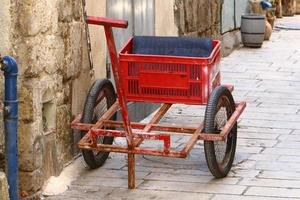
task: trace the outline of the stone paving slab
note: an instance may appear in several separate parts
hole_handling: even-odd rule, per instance
[[[157,199],[192,200],[196,199],[213,200],[275,200],[300,199],[300,150],[300,89],[300,31],[274,30],[271,40],[264,43],[262,48],[258,49],[248,48],[240,48],[227,57],[222,59],[222,77],[223,83],[231,83],[235,85],[234,97],[236,101],[246,100],[248,105],[239,122],[239,130],[237,151],[233,167],[227,178],[216,180],[212,177],[207,167],[203,151],[203,142],[198,142],[196,147],[186,159],[175,159],[145,156],[137,156],[136,166],[137,180],[137,190],[127,190],[127,166],[126,155],[112,154],[103,167],[96,170],[88,170],[80,157],[80,176],[69,186],[69,190],[64,193],[46,198],[51,200],[70,199],[101,199],[116,200],[121,199],[128,200]],[[198,125],[203,118],[205,108],[198,106],[175,105],[162,121],[162,123],[189,125]],[[181,148],[189,137],[177,136],[172,139],[175,148]],[[300,15],[292,18],[284,18],[278,21],[283,24],[292,21],[300,21]],[[152,142],[147,145],[157,145]],[[117,139],[117,143],[123,142]]]

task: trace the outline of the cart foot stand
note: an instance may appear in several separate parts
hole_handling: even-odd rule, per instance
[[[131,189],[135,189],[135,154],[128,154],[128,188]]]

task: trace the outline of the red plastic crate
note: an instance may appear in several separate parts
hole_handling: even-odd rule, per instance
[[[220,84],[220,41],[216,40],[213,40],[213,51],[209,57],[187,57],[173,56],[151,55],[133,54],[132,52],[133,38],[131,38],[119,54],[120,66],[120,76],[127,101],[153,102],[158,103],[177,103],[198,105],[207,103],[209,95],[214,87]]]

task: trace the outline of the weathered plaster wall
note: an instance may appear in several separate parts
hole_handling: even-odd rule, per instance
[[[160,1],[162,0],[155,0],[155,35],[160,36],[176,36],[178,35],[178,31],[176,25],[175,26],[174,6],[174,0]]]
[[[45,180],[54,175],[59,175],[64,165],[73,158],[73,136],[69,124],[74,115],[81,112],[91,78],[87,51],[85,27],[83,22],[83,18],[81,1],[65,0],[31,0],[13,1],[5,0],[0,9],[0,23],[2,27],[0,34],[0,53],[14,55],[20,67],[19,80],[19,148],[20,190],[24,197],[36,193],[40,190]],[[0,127],[0,141],[3,140],[2,133],[3,128]]]
[[[95,76],[95,77],[102,78],[106,77],[106,58],[107,54],[106,49],[106,41],[104,33],[104,30],[102,26],[93,26],[89,25],[89,30],[91,42],[92,51],[93,65]],[[87,14],[92,16],[105,17],[106,15],[106,0],[87,0],[86,2]]]

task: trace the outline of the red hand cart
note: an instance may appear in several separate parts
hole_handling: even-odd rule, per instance
[[[220,41],[212,40],[212,51],[208,57],[188,57],[178,56],[134,54],[132,37],[118,55],[116,49],[113,35],[112,27],[127,28],[127,21],[96,17],[87,17],[87,23],[104,26],[117,92],[117,99],[112,83],[106,79],[95,81],[90,90],[86,99],[83,113],[74,119],[71,125],[73,129],[81,130],[82,138],[77,146],[82,150],[83,157],[90,168],[97,168],[104,164],[110,152],[124,153],[128,154],[128,188],[135,188],[135,154],[182,158],[186,158],[189,153],[198,140],[204,140],[204,147],[207,164],[212,174],[217,178],[225,177],[230,170],[235,156],[237,133],[237,120],[246,106],[246,102],[235,103],[231,94],[234,86],[220,85]],[[165,124],[159,124],[159,122],[174,103],[197,105],[206,105],[204,121],[197,127],[180,126]],[[128,115],[127,102],[131,101],[163,103],[148,124],[143,123],[131,122]],[[171,145],[171,137],[175,134],[183,134],[192,136],[181,150],[175,150]],[[159,149],[139,147],[146,140],[157,140],[163,142],[163,148]],[[127,146],[113,144],[114,137],[121,137],[126,138]],[[122,121],[116,121],[116,111],[121,109]]]

